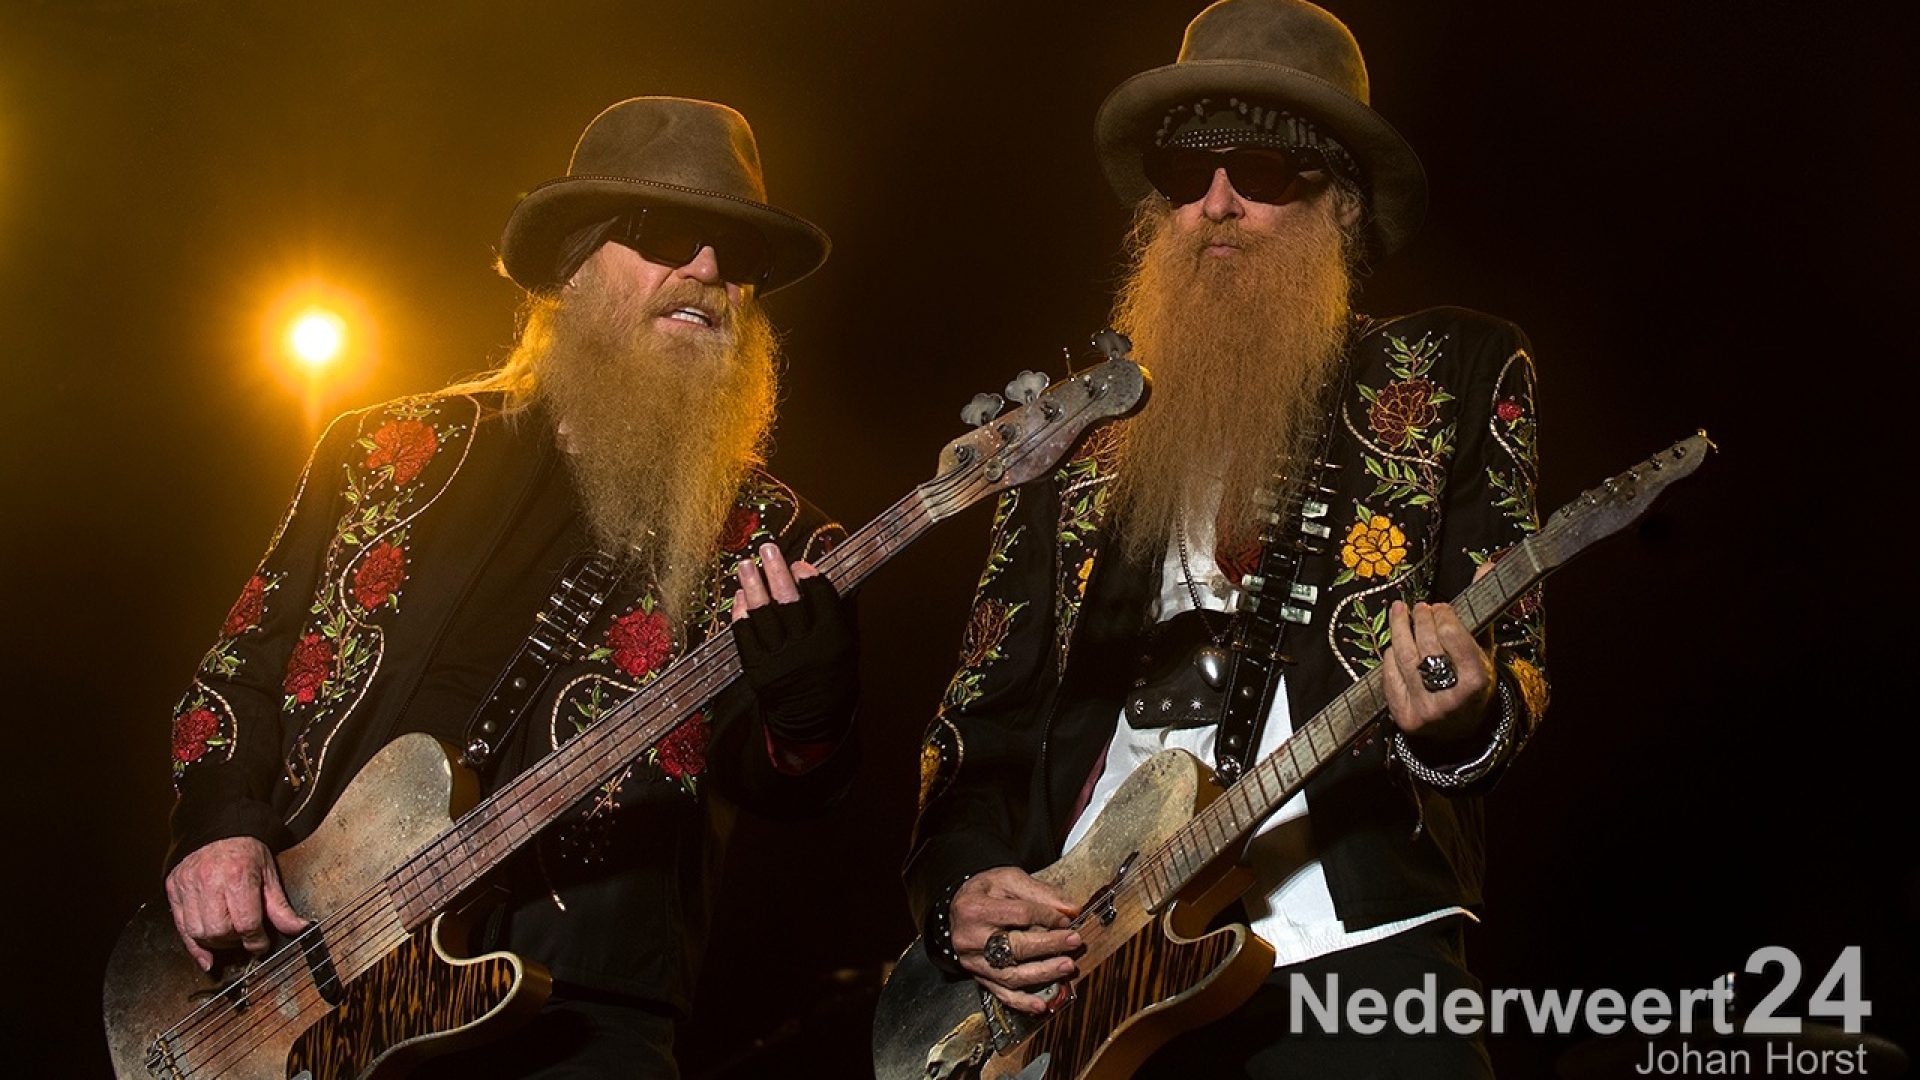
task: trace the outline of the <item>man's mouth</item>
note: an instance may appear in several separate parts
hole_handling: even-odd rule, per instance
[[[697,306],[684,305],[675,308],[668,312],[664,317],[670,320],[688,323],[702,328],[711,329],[715,327],[716,321],[712,315]]]

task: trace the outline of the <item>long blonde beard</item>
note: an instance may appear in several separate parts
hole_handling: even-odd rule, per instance
[[[1342,198],[1331,189],[1286,218],[1284,233],[1249,233],[1235,221],[1206,222],[1190,233],[1178,233],[1166,203],[1150,198],[1138,211],[1128,243],[1130,267],[1116,302],[1114,324],[1132,339],[1135,355],[1153,374],[1152,396],[1144,412],[1121,428],[1114,510],[1126,557],[1157,566],[1175,529],[1194,513],[1205,514],[1217,491],[1216,534],[1221,551],[1242,548],[1255,538],[1265,509],[1256,495],[1288,461],[1309,453],[1323,401],[1319,387],[1340,363],[1349,316],[1353,276],[1346,256],[1351,244],[1337,217]],[[1206,253],[1215,241],[1240,245],[1239,255],[1222,258]]]
[[[590,261],[567,291],[531,300],[519,345],[505,367],[532,373],[531,400],[542,403],[559,427],[593,542],[602,550],[629,558],[657,585],[656,595],[675,626],[681,626],[712,559],[717,538],[749,470],[760,463],[774,416],[777,387],[777,340],[764,314],[753,301],[729,307],[724,289],[686,281],[670,282],[637,304]],[[723,315],[720,334],[692,335],[660,331],[655,318],[694,300]]]

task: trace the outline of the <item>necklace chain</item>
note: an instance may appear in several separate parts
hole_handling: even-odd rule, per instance
[[[1185,586],[1194,607],[1208,636],[1215,646],[1223,646],[1225,634],[1214,630],[1208,619],[1208,610],[1204,604],[1191,567],[1185,515],[1181,519],[1176,537],[1179,557]]]

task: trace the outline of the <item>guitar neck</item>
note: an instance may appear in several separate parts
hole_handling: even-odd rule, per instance
[[[1383,668],[1377,667],[1350,686],[1184,826],[1139,873],[1155,908],[1174,897],[1202,870],[1298,793],[1309,779],[1358,740],[1387,707]],[[1539,559],[1535,544],[1550,545],[1554,540],[1544,532],[1517,545],[1484,576],[1467,587],[1451,602],[1457,614],[1477,635],[1531,586],[1546,576],[1553,563]]]
[[[733,682],[742,672],[734,637],[722,627],[661,673],[658,678],[475,807],[438,838],[392,872],[384,883],[409,930],[442,910],[568,810],[644,754],[649,747]],[[854,588],[939,519],[938,509],[964,493],[964,478],[922,485],[818,561],[817,567],[842,593]]]
[[[450,904],[560,816],[643,755],[648,748],[741,675],[741,663],[732,635],[720,627],[646,686],[468,812],[384,879],[382,885],[409,930]],[[1090,426],[1135,409],[1146,393],[1145,372],[1119,356],[1068,379],[1008,415],[948,445],[941,457],[941,471],[819,560],[816,568],[843,593],[851,590],[930,527],[993,493],[1037,477],[1057,464]]]

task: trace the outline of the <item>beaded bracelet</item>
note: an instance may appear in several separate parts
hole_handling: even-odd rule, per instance
[[[1517,709],[1514,693],[1507,679],[1503,677],[1495,681],[1501,716],[1485,751],[1474,760],[1443,770],[1436,769],[1422,762],[1415,754],[1404,733],[1397,730],[1393,731],[1392,742],[1395,753],[1413,776],[1429,786],[1442,790],[1457,790],[1482,780],[1503,757],[1512,740],[1517,724]]]

